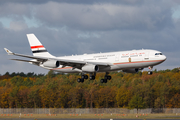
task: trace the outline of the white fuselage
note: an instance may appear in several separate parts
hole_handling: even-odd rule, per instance
[[[107,63],[110,65],[108,66],[99,66],[99,68],[98,72],[106,72],[119,70],[138,69],[149,67],[152,67],[161,63],[166,60],[166,56],[164,54],[163,56],[161,52],[155,50],[143,49],[141,50],[123,51],[115,52],[99,53],[95,54],[91,54],[77,55],[61,57],[57,57],[58,59],[79,60],[89,62],[102,62]],[[80,69],[74,68],[70,66],[63,66],[61,65],[57,68],[49,68],[45,67],[42,65],[40,65],[41,67],[59,72],[70,73],[82,72],[82,70]]]

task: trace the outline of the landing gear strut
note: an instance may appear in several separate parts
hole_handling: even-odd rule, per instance
[[[92,74],[91,72],[90,76],[90,80],[95,80],[96,73]]]
[[[152,71],[148,71],[148,75],[152,75],[154,73]]]
[[[106,72],[106,75],[105,75],[103,80],[102,78],[100,82],[103,83],[107,83],[107,80],[111,80],[111,76],[107,74],[109,74],[110,73]]]
[[[152,70],[153,66],[150,66],[148,67],[150,71],[148,71],[148,75],[152,75],[153,74]]]

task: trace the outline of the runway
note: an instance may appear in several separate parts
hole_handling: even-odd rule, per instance
[[[102,118],[96,119],[86,119],[74,118],[76,119],[68,118],[53,118],[55,119],[52,118],[48,119],[50,118],[45,119],[47,118],[37,118],[39,119],[33,118],[1,118],[1,120],[125,120],[123,119],[100,119]],[[144,119],[147,120],[180,120],[180,119]],[[125,119],[128,120],[138,120],[136,119]],[[137,119],[140,120],[145,120],[143,119]]]

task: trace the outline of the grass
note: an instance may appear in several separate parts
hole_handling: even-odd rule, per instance
[[[33,118],[38,120],[38,118],[79,118],[77,119],[84,118],[96,118],[113,119],[117,118],[121,119],[119,118],[126,119],[131,118],[135,119],[133,118],[146,119],[152,119],[159,118],[157,119],[164,118],[174,118],[172,119],[176,118],[176,119],[180,118],[180,114],[152,114],[143,114],[145,115],[141,114],[56,114],[58,115],[53,114],[49,115],[50,114],[32,114],[34,115],[28,114],[21,114],[21,117],[20,114],[12,114],[12,117],[9,113],[9,117],[7,113],[6,116],[1,114],[0,116],[0,120],[2,118]]]

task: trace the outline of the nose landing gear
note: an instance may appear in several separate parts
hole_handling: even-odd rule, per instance
[[[148,75],[152,75],[154,73],[152,71],[148,71]]]
[[[149,66],[148,69],[149,67],[148,75],[152,75],[153,74],[152,70],[153,66]]]

